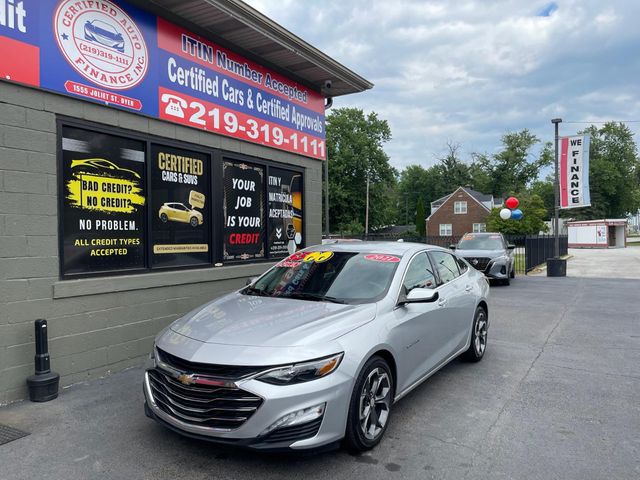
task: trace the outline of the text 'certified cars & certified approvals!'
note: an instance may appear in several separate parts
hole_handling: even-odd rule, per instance
[[[377,445],[389,424],[393,404],[443,366],[458,356],[477,362],[485,353],[489,324],[488,283],[484,275],[447,250],[423,244],[361,242],[310,247],[283,260],[242,289],[205,304],[170,325],[158,335],[144,377],[145,409],[147,416],[184,435],[232,445],[265,450],[296,450],[335,446],[342,440],[348,449],[361,452]]]

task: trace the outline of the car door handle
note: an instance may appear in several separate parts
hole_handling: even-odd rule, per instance
[[[439,307],[443,307],[446,306],[447,300],[443,298],[442,298],[440,299],[439,299],[438,303],[437,303]]]
[[[465,291],[468,292],[472,291],[473,289],[474,288],[470,285],[468,285],[465,287]]]

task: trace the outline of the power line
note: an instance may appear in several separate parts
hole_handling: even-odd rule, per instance
[[[561,123],[572,124],[595,124],[616,123],[640,123],[640,120],[610,120],[606,121],[564,121]]]

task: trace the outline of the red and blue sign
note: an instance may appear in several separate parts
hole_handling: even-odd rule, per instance
[[[319,159],[326,159],[324,100],[320,94],[162,18],[121,1],[99,0],[0,0],[0,78],[120,108],[169,121]]]

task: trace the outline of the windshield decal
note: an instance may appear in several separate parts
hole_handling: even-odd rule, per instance
[[[364,256],[365,261],[366,260],[385,263],[396,263],[400,262],[400,258],[396,256],[383,254],[368,254]]]

